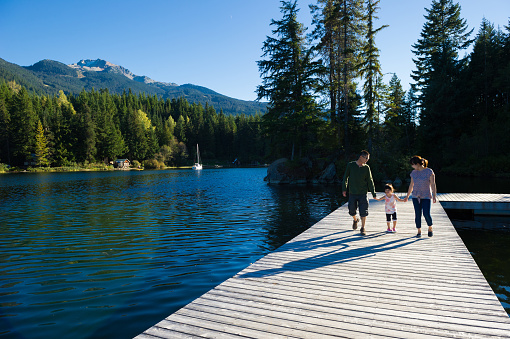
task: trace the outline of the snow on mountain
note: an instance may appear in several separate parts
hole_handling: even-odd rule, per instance
[[[152,84],[168,86],[178,86],[177,84],[173,83],[158,82],[146,76],[139,76],[134,74],[130,71],[123,67],[109,62],[101,59],[93,60],[89,59],[79,61],[78,63],[67,65],[70,67],[75,69],[79,71],[89,71],[111,73],[115,73],[123,75],[132,80],[148,84]]]

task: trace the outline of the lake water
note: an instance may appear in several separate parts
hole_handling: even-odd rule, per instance
[[[270,187],[262,180],[266,173],[266,168],[248,169],[221,169],[197,171],[185,170],[7,174],[0,176],[0,338],[130,338],[138,334],[297,235],[339,207],[345,201],[338,187]],[[476,235],[472,239],[477,247],[468,247],[491,283],[504,305],[509,296],[510,273],[497,265],[507,265],[509,261],[491,262],[494,236],[487,236],[483,246]],[[498,254],[510,259],[509,246],[500,246]],[[488,275],[480,264],[488,258]]]
[[[342,202],[337,188],[281,188],[268,186],[263,180],[266,168],[204,170],[200,172],[188,170],[16,174],[0,175],[0,336],[16,338],[131,338],[289,240],[340,206]]]

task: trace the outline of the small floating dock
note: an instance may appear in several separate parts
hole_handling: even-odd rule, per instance
[[[448,209],[468,210],[472,210],[474,214],[497,215],[510,215],[510,194],[483,194],[461,193],[439,193],[438,197],[443,208]]]
[[[510,319],[458,235],[440,203],[432,204],[432,216],[434,223],[434,237],[428,238],[425,226],[422,238],[416,238],[413,203],[397,203],[398,217],[397,233],[387,235],[383,201],[370,200],[370,214],[367,220],[367,236],[361,236],[359,230],[352,230],[352,218],[348,214],[346,205],[341,207],[295,238],[189,304],[140,334],[137,338],[184,338],[197,337],[220,338],[466,338],[510,338]]]

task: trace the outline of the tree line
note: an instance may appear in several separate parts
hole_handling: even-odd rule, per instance
[[[311,33],[297,19],[297,0],[281,1],[281,19],[270,21],[274,28],[263,44],[263,60],[257,61],[263,82],[257,89],[259,99],[265,98],[269,101],[268,112],[262,118],[263,127],[271,141],[270,153],[275,157],[284,156],[293,158],[311,154],[349,159],[361,149],[367,148],[373,155],[371,163],[381,175],[406,172],[408,156],[418,153],[431,160],[435,168],[459,174],[475,174],[503,172],[510,161],[500,156],[500,149],[510,146],[509,134],[505,131],[509,125],[510,63],[510,26],[498,29],[485,18],[474,38],[461,14],[461,6],[451,0],[433,0],[425,15],[426,20],[418,40],[412,47],[416,69],[412,74],[414,82],[409,91],[404,91],[399,78],[394,73],[388,85],[383,82],[383,74],[375,37],[386,25],[376,25],[380,0],[318,0],[310,9],[313,17]],[[464,52],[472,46],[472,52]]]
[[[109,163],[118,158],[125,158],[142,163],[147,167],[178,166],[187,165],[193,161],[197,144],[201,144],[201,158],[231,163],[236,157],[245,164],[263,160],[266,146],[261,131],[261,114],[251,116],[241,115],[236,116],[219,113],[212,106],[190,103],[184,98],[164,99],[156,95],[134,94],[130,91],[119,94],[111,94],[107,89],[83,91],[77,95],[67,95],[61,90],[58,95],[42,95],[31,93],[24,87],[3,81],[0,85],[0,162],[15,166],[69,166],[74,164]]]
[[[17,167],[32,159],[40,166],[60,166],[76,162],[108,161],[121,157],[158,164],[180,165],[192,162],[196,143],[200,143],[203,158],[228,160],[239,158],[244,162],[269,161],[282,157],[293,159],[306,156],[344,161],[366,147],[372,155],[371,165],[379,176],[406,175],[408,157],[418,153],[430,160],[435,169],[461,174],[483,174],[506,173],[510,160],[501,156],[501,150],[510,147],[510,135],[507,131],[510,115],[510,25],[498,29],[485,18],[474,36],[462,16],[460,5],[451,0],[432,0],[425,14],[426,21],[416,42],[412,47],[416,68],[411,75],[414,81],[409,91],[405,91],[395,73],[387,85],[383,80],[383,74],[375,36],[387,26],[376,24],[380,0],[319,0],[310,8],[314,26],[310,33],[297,19],[297,0],[281,1],[281,19],[271,21],[272,33],[262,44],[263,59],[258,62],[262,83],[257,89],[259,99],[268,99],[268,111],[262,116],[233,116],[217,113],[212,106],[186,102],[184,98],[165,100],[155,95],[125,93],[112,95],[106,89],[83,91],[77,95],[36,95],[11,82],[0,84],[0,161]]]

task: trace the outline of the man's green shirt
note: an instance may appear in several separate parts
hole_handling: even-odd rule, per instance
[[[348,163],[343,179],[343,191],[347,191],[347,187],[349,187],[349,193],[352,194],[361,195],[366,194],[368,190],[371,192],[374,198],[376,197],[375,188],[371,172],[370,167],[366,164],[360,167],[357,165],[356,160]]]

